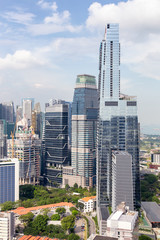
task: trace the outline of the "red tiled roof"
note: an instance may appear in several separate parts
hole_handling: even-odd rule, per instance
[[[60,203],[52,204],[40,206],[33,207],[27,208],[21,207],[14,210],[11,210],[11,212],[15,212],[13,213],[20,215],[24,215],[32,211],[33,211],[49,208],[63,207],[67,206],[69,207],[73,207],[75,206],[71,203],[66,202],[62,202]]]
[[[85,202],[87,202],[92,199],[95,199],[96,197],[97,196],[93,196],[89,197],[86,197],[79,200],[81,200]]]
[[[25,235],[21,237],[17,240],[59,240],[56,238],[52,239],[47,237],[33,236],[29,235]]]

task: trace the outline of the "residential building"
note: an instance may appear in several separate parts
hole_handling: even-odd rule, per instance
[[[117,238],[123,240],[128,239],[126,240],[138,239],[138,235],[134,235],[134,232],[137,232],[138,228],[137,229],[138,222],[137,224],[138,216],[138,212],[134,211],[131,211],[126,207],[124,202],[118,206],[117,211],[111,214],[107,220],[107,230],[106,234],[108,237],[112,237]]]
[[[100,45],[99,72],[99,117],[97,139],[97,210],[98,218],[100,222],[100,212],[102,208],[111,205],[112,199],[112,175],[111,177],[112,169],[112,151],[116,150],[121,151],[125,151],[132,155],[133,189],[133,199],[135,208],[140,206],[140,189],[139,166],[139,128],[137,112],[137,102],[135,97],[120,94],[120,54],[119,31],[119,24],[107,24],[104,37]]]
[[[43,173],[45,184],[51,186],[56,182],[57,183],[62,184],[62,170],[63,166],[71,165],[68,156],[68,104],[62,102],[62,101],[58,100],[52,105],[47,106],[45,110],[45,132],[43,136],[43,163],[44,161],[43,169],[44,169]]]
[[[151,156],[151,160],[152,164],[159,165],[160,165],[160,152],[156,152],[158,153],[152,153]]]
[[[19,200],[19,163],[18,159],[15,159],[7,158],[5,159],[0,159],[0,204],[5,202],[8,201],[14,201],[12,202]]]
[[[18,158],[20,166],[19,179],[19,181],[20,185],[29,184],[39,184],[39,180],[41,164],[41,140],[40,140],[38,135],[36,135],[32,129],[28,128],[27,124],[26,119],[22,119],[21,121],[17,123],[17,128],[14,139],[8,139],[7,142],[7,153],[8,157],[12,157],[12,155],[17,158]]]
[[[128,205],[130,210],[134,210],[133,201],[133,185],[132,166],[132,157],[129,153],[122,151],[114,151],[112,154],[112,211],[115,212],[118,205],[125,200],[127,207]]]
[[[14,226],[14,213],[10,212],[0,212],[0,239],[3,240],[12,240],[14,236],[15,231]]]
[[[98,95],[95,77],[90,75],[82,74],[84,75],[78,75],[76,80],[76,84],[74,94],[72,106],[72,135],[71,154],[71,158],[72,166],[74,169],[74,174],[77,176],[81,176],[86,178],[86,186],[93,186],[93,182],[95,185],[96,165],[96,133],[97,129],[98,107]]]
[[[84,213],[93,212],[96,208],[96,196],[92,196],[90,197],[86,197],[78,200],[78,202],[82,203],[84,206]]]

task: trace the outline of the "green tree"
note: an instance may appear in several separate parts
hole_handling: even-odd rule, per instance
[[[76,182],[73,187],[75,188],[73,189],[77,189],[78,188],[78,184]]]
[[[140,237],[139,235],[139,240],[151,240],[153,239],[146,235],[141,235]]]
[[[31,212],[28,213],[24,215],[21,215],[19,218],[19,220],[27,224],[28,225],[33,219],[34,218],[34,214]]]
[[[7,201],[2,204],[1,205],[1,210],[3,211],[7,211],[11,210],[15,208],[15,202]]]
[[[50,218],[46,215],[39,215],[33,220],[32,224],[32,228],[36,233],[37,231],[39,235],[40,233],[45,231],[46,230],[47,222],[49,219]]]
[[[73,216],[75,216],[79,214],[79,211],[77,210],[73,210],[72,213]]]
[[[30,199],[34,198],[34,191],[35,187],[33,185],[27,184],[25,185],[21,185],[20,187],[20,191],[19,195],[20,193],[20,198],[21,200]]]
[[[85,209],[84,208],[84,204],[80,202],[79,201],[76,205],[77,208],[81,210]]]
[[[56,211],[59,215],[60,214],[66,213],[66,209],[62,207],[58,208],[57,207]]]
[[[67,190],[68,191],[70,187],[67,183],[65,186],[66,191]]]
[[[68,240],[79,240],[81,238],[79,236],[73,233],[72,233],[68,236]]]
[[[59,221],[60,219],[60,215],[58,214],[54,214],[51,216],[51,220],[54,221]]]
[[[64,217],[61,222],[62,227],[64,230],[68,230],[74,227],[75,223],[75,217],[73,215],[69,215],[71,216]]]

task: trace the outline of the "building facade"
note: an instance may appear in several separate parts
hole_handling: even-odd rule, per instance
[[[14,201],[12,202],[19,200],[19,161],[16,159],[11,159],[7,158],[9,159],[1,159],[0,162],[0,204],[5,202],[8,201]]]
[[[32,133],[31,129],[25,129],[27,130],[20,129],[20,125],[18,125],[18,128],[16,132],[16,138],[12,140],[13,139],[8,139],[7,142],[7,153],[8,157],[12,157],[12,155],[17,158],[18,158],[20,166],[19,179],[19,181],[20,185],[29,184],[39,184],[40,171],[41,165],[41,140],[40,140],[38,135]]]
[[[69,159],[68,156],[68,104],[62,103],[59,100],[58,102],[54,101],[56,102],[52,105],[47,106],[45,110],[45,132],[43,136],[43,142],[44,144],[43,149],[43,153],[44,169],[43,174],[46,186],[47,185],[52,186],[54,182],[61,184],[62,184],[62,170],[63,166],[70,165]]]
[[[112,211],[115,212],[118,205],[125,200],[126,205],[130,207],[129,208],[130,210],[134,210],[133,201],[133,185],[132,166],[132,157],[129,153],[122,151],[114,151],[112,155]]]
[[[0,212],[0,239],[3,240],[12,240],[14,236],[15,230],[15,224],[14,217],[14,213],[10,212]]]
[[[86,178],[86,186],[92,186],[93,184],[96,172],[96,152],[95,154],[96,146],[96,133],[97,129],[98,107],[98,95],[95,76],[87,75],[78,75],[77,77],[72,106],[72,137],[71,152],[72,166],[74,169],[74,174],[78,176],[82,176]]]
[[[112,178],[111,174],[112,170],[112,151],[116,150],[121,151],[125,151],[132,155],[133,193],[134,207],[138,207],[140,200],[140,189],[139,166],[139,129],[137,113],[137,102],[135,97],[128,96],[120,93],[120,54],[119,31],[119,24],[107,24],[104,37],[100,45],[99,70],[99,116],[97,140],[98,140],[97,147],[97,210],[100,211],[101,207],[111,205],[112,199]]]

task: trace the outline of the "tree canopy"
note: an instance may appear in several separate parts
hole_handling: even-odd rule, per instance
[[[61,222],[62,227],[64,230],[68,230],[74,227],[75,223],[75,217],[73,215],[69,215],[71,216],[64,217]]]

